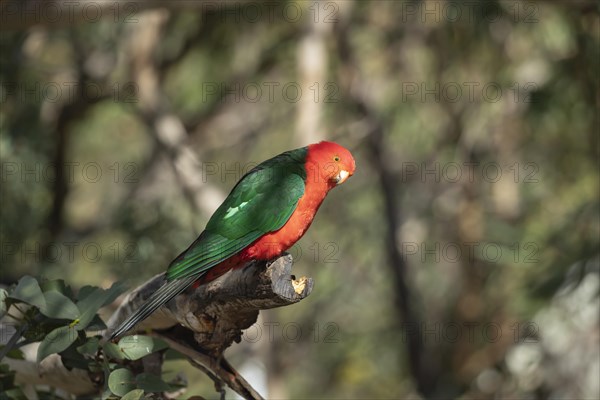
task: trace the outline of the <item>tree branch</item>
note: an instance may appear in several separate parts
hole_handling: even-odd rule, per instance
[[[297,280],[291,273],[292,263],[292,255],[286,254],[271,262],[251,262],[242,268],[229,271],[217,279],[195,289],[186,291],[172,300],[135,328],[137,332],[151,329],[153,336],[159,337],[167,342],[171,348],[187,356],[195,367],[206,373],[215,383],[217,391],[221,391],[220,387],[223,382],[245,399],[262,399],[261,395],[223,358],[223,352],[235,342],[241,341],[243,331],[256,322],[260,310],[279,307],[293,304],[307,297],[311,293],[314,283],[312,279],[304,277]],[[115,327],[150,297],[165,281],[165,274],[159,274],[140,286],[129,294],[108,322],[108,326]]]
[[[163,339],[175,350],[187,356],[194,366],[202,370],[215,382],[217,391],[221,391],[220,384],[224,383],[240,395],[247,399],[262,399],[261,395],[223,358],[223,352],[235,342],[239,344],[244,329],[248,328],[256,322],[260,310],[279,307],[296,303],[308,296],[311,292],[314,284],[312,278],[303,277],[296,280],[291,271],[293,259],[291,255],[286,254],[271,262],[250,262],[242,268],[231,270],[212,282],[180,294],[136,327],[136,331],[152,330],[152,335]],[[164,283],[164,273],[154,277],[131,292],[109,320],[108,326],[114,327],[127,318],[131,312],[145,302],[158,287]],[[110,334],[106,331],[105,338]]]
[[[241,342],[243,330],[248,328],[256,322],[260,310],[290,305],[299,302],[310,294],[314,285],[312,278],[303,277],[296,279],[291,273],[293,260],[291,255],[285,254],[271,262],[250,262],[241,268],[229,271],[213,281],[188,290],[174,298],[137,326],[129,333],[142,332],[165,340],[171,348],[185,355],[195,367],[207,374],[215,383],[216,390],[223,394],[223,384],[227,385],[245,399],[262,399],[261,395],[223,358],[223,352],[235,342]],[[102,382],[86,371],[76,368],[69,370],[62,363],[60,355],[52,354],[37,365],[35,359],[39,343],[34,343],[25,350],[25,360],[5,358],[10,368],[16,372],[16,383],[43,384],[77,395],[92,395],[101,390]],[[139,307],[165,281],[164,273],[153,277],[129,293],[109,320],[107,326],[114,327],[129,316],[131,312]],[[141,362],[144,371],[160,375],[162,356],[153,353],[150,358]],[[108,338],[110,332],[106,331],[104,337]]]
[[[135,331],[154,330],[165,330],[177,325],[182,325],[194,333],[194,339],[202,351],[214,357],[218,357],[234,342],[240,342],[242,331],[256,322],[259,310],[279,307],[296,303],[309,295],[313,287],[313,279],[304,277],[297,280],[291,275],[292,255],[286,254],[271,262],[252,262],[241,268],[232,270],[215,280],[192,290],[188,290],[179,295],[138,325]],[[154,291],[164,283],[164,274],[159,274],[149,280],[130,293],[109,320],[108,327],[114,327],[124,320],[136,309],[148,299]]]

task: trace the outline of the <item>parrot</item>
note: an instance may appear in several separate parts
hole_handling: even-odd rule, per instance
[[[333,188],[345,182],[355,171],[355,161],[350,151],[335,142],[322,141],[304,147],[284,152],[257,165],[242,177],[210,218],[201,234],[191,245],[170,263],[165,274],[165,283],[152,294],[146,302],[111,332],[110,340],[116,339],[189,287],[209,282],[231,269],[244,266],[249,261],[269,261],[279,256],[297,242],[306,232],[328,192]]]

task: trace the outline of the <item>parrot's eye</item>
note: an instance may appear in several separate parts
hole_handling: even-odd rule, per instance
[[[340,157],[338,156],[334,156],[333,160],[336,162],[339,162],[340,161]]]

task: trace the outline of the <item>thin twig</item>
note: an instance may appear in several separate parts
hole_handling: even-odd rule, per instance
[[[216,375],[211,370],[200,363],[196,361],[191,357],[187,357],[187,358],[191,365],[205,373],[214,383],[216,391],[221,394],[220,399],[225,400],[225,395],[226,393],[223,380]]]
[[[9,340],[5,346],[0,350],[0,361],[16,346],[17,342],[21,337],[23,333],[27,330],[29,326],[28,323],[24,323],[13,335]]]
[[[207,375],[214,381],[216,376],[221,381],[227,384],[234,391],[247,400],[265,400],[223,357],[214,358],[193,348],[187,343],[182,343],[166,334],[162,334],[154,331],[152,335],[159,337],[167,342],[171,348],[191,359],[197,364],[201,364],[205,368],[198,368],[206,372],[206,368],[213,372]]]

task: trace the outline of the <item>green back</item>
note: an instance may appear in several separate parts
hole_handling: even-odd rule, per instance
[[[265,234],[278,230],[286,223],[295,209],[299,200],[304,193],[306,174],[304,165],[308,148],[305,147],[283,153],[260,164],[245,175],[236,185],[220,207],[215,212],[207,224],[205,230],[191,246],[171,263],[167,272],[167,280],[178,279],[201,274],[222,261],[234,255]]]

